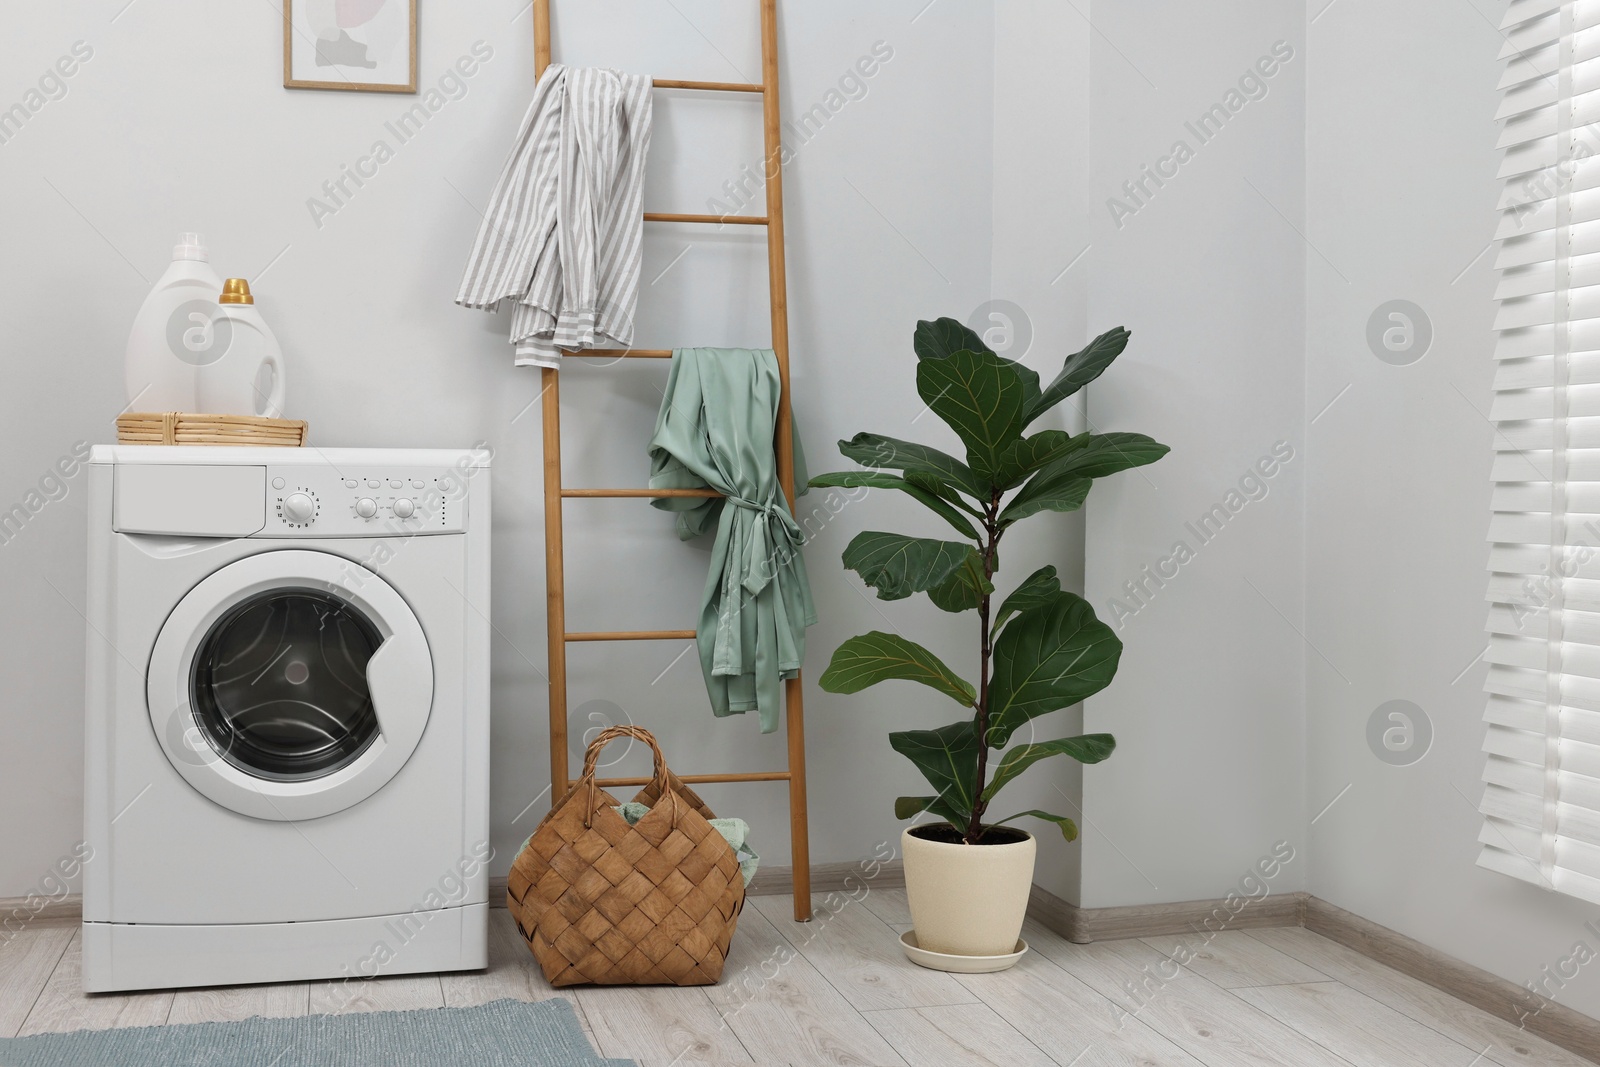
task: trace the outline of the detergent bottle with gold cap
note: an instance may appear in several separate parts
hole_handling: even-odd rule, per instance
[[[260,416],[278,418],[283,412],[285,377],[281,348],[256,307],[247,280],[231,277],[223,283],[207,359],[196,367],[196,387],[197,411],[209,414]]]

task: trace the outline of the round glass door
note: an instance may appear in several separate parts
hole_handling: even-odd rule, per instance
[[[190,689],[194,719],[213,749],[232,765],[251,776],[278,781],[307,781],[330,775],[354,762],[381,733],[367,679],[367,664],[384,641],[376,625],[350,603],[328,592],[306,589],[277,589],[244,599],[216,620],[200,644],[193,661]]]
[[[415,612],[383,576],[353,561],[321,550],[277,549],[249,554],[215,570],[180,598],[158,634],[145,678],[151,731],[174,771],[210,800],[244,816],[281,822],[320,818],[354,807],[387,785],[418,749],[431,714],[435,680],[429,643]]]

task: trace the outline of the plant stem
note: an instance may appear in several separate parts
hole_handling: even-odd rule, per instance
[[[978,844],[983,831],[982,818],[988,804],[981,798],[986,785],[988,752],[990,668],[993,649],[990,627],[991,593],[981,592],[979,606],[980,636],[980,659],[979,686],[975,725],[978,744],[978,752],[972,812],[963,839],[968,844]],[[984,585],[991,585],[995,569],[997,546],[1001,533],[998,522],[1001,493],[997,490],[992,493],[983,518],[985,537],[982,553]]]

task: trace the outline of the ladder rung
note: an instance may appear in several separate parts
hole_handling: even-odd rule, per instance
[[[667,359],[672,357],[673,353],[671,349],[658,350],[636,349],[590,349],[588,350],[561,350],[561,355],[565,357],[643,358]]]
[[[657,631],[612,632],[581,632],[564,634],[564,639],[569,642],[580,642],[666,640],[691,640],[697,637],[696,630],[663,630]]]
[[[662,213],[646,212],[643,219],[648,222],[671,222],[717,224],[768,225],[768,218],[763,216]]]
[[[712,489],[631,489],[561,489],[561,497],[568,498],[720,498],[724,495]]]
[[[732,774],[678,775],[680,781],[690,784],[728,783],[775,781],[787,781],[792,777],[789,771],[773,771],[752,773]],[[603,788],[618,786],[639,786],[651,783],[654,779],[647,777],[599,779],[595,783]]]
[[[676,89],[687,89],[705,91],[718,91],[762,93],[766,90],[762,84],[680,80],[654,79],[653,84],[655,88]]]

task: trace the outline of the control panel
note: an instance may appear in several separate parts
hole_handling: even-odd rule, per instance
[[[299,466],[267,467],[267,524],[258,536],[282,536],[301,533],[311,536],[386,536],[462,532],[467,519],[467,477],[486,474],[483,470],[388,468],[339,469],[333,466]]]

